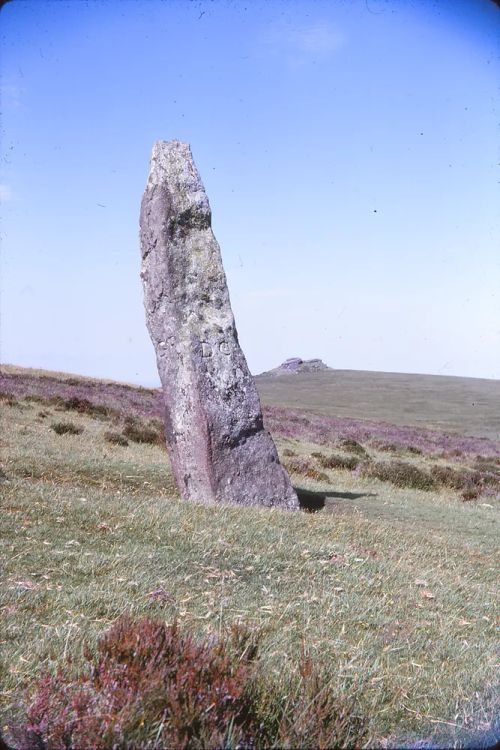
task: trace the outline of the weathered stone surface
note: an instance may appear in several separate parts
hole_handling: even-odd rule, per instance
[[[260,401],[244,356],[239,345],[218,244],[211,230],[211,209],[188,145],[179,141],[159,142],[153,146],[149,177],[141,207],[141,236],[142,270],[147,324],[156,352],[158,368],[164,391],[166,438],[175,478],[182,496],[188,500],[270,506],[294,510],[298,508],[298,501],[287,474],[280,464],[273,441],[264,429]]]

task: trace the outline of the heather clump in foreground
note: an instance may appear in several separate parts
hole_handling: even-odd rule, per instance
[[[123,616],[101,639],[95,656],[86,649],[86,670],[75,676],[69,664],[62,665],[56,676],[47,675],[39,681],[28,709],[26,726],[10,729],[17,746],[51,750],[80,747],[107,748],[127,747],[142,748],[214,748],[242,746],[319,747],[358,745],[365,733],[364,724],[347,701],[338,701],[330,694],[327,675],[318,670],[309,658],[302,655],[295,683],[288,685],[286,694],[281,692],[278,685],[265,682],[259,671],[256,640],[252,632],[234,625],[228,638],[198,642],[176,624],[171,625],[145,618],[137,622]]]

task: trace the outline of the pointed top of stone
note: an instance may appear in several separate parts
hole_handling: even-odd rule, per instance
[[[165,169],[170,171],[177,166],[178,171],[182,171],[187,163],[193,163],[194,167],[190,144],[177,140],[166,141],[162,140],[158,140],[153,144],[151,159],[151,168],[156,167],[160,170]]]
[[[204,215],[210,215],[211,211],[201,178],[195,165],[189,144],[178,140],[165,141],[159,140],[154,143],[151,156],[147,189],[152,189],[156,186],[163,188],[168,185],[170,197],[173,209],[179,211],[194,210]]]

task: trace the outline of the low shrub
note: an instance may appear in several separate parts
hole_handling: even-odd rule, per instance
[[[464,472],[451,467],[437,464],[434,464],[429,471],[436,484],[452,489],[460,490],[465,486],[466,480]]]
[[[476,472],[479,474],[481,483],[484,486],[490,486],[494,488],[500,488],[500,474],[497,472],[482,471],[484,472]]]
[[[75,425],[74,423],[70,422],[61,421],[61,422],[52,423],[51,428],[59,435],[68,434],[77,435],[83,433],[83,427]]]
[[[497,471],[459,470],[448,466],[434,465],[431,469],[431,475],[437,483],[444,487],[460,491],[467,495],[466,499],[473,499],[481,494],[489,487],[493,489],[500,488],[500,475]],[[488,468],[496,468],[488,466]]]
[[[430,468],[430,474],[437,484],[443,487],[456,490],[462,490],[471,484],[473,478],[472,473],[465,470],[460,470],[447,466],[435,464]]]
[[[282,452],[282,455],[286,457],[293,457],[297,455],[297,453],[293,450],[289,448],[284,448]]]
[[[64,399],[60,402],[60,406],[66,410],[72,410],[80,413],[84,413],[92,417],[96,417],[102,419],[106,419],[111,415],[112,411],[109,407],[101,404],[96,404],[85,398],[80,398],[76,396]]]
[[[462,499],[465,501],[469,501],[474,500],[478,498],[480,494],[480,489],[472,486],[465,489],[461,494]]]
[[[389,443],[375,440],[372,445],[379,451],[384,452],[389,452],[396,453],[400,450],[400,446],[394,443]]]
[[[49,396],[44,396],[36,394],[30,394],[24,397],[24,401],[53,406],[58,410],[67,411],[75,411],[79,413],[86,414],[94,418],[105,419],[117,414],[116,410],[101,404],[96,404],[85,398],[73,397],[66,398],[59,395]]]
[[[154,418],[150,418],[147,423],[150,428],[156,430],[161,434],[162,438],[162,443],[163,441],[164,431],[165,431],[164,424],[160,419]]]
[[[412,464],[402,461],[393,461],[373,462],[363,465],[361,471],[363,476],[375,478],[388,482],[398,487],[405,488],[412,488],[424,490],[430,490],[434,489],[435,485],[434,479],[425,471]]]
[[[341,438],[338,442],[338,447],[348,452],[362,456],[366,456],[367,452],[363,446],[356,440],[351,438]]]
[[[134,442],[141,443],[164,445],[164,434],[159,420],[150,420],[146,423],[134,416],[127,416],[124,422],[123,435]]]
[[[406,453],[412,455],[422,455],[423,451],[417,446],[410,444],[406,445],[393,442],[386,442],[379,440],[373,440],[372,445],[379,451],[397,454]]]
[[[477,456],[474,463],[478,470],[490,472],[500,474],[500,457],[491,457]]]
[[[54,676],[48,675],[39,680],[26,712],[25,726],[9,729],[19,746],[49,750],[90,747],[100,749],[133,747],[142,750],[159,750],[163,748],[203,748],[284,746],[321,747],[357,745],[366,734],[365,723],[356,715],[352,703],[334,698],[329,689],[329,678],[303,656],[299,665],[300,680],[280,685],[265,681],[258,668],[256,639],[248,629],[234,626],[228,637],[197,642],[190,634],[181,632],[179,626],[145,619],[135,623],[126,616],[115,623],[99,643],[95,654],[85,649],[86,668],[78,675],[65,663]]]
[[[297,456],[284,462],[284,466],[288,472],[301,475],[312,479],[316,481],[329,481],[328,477],[324,472],[320,472],[312,460],[306,456]]]
[[[14,406],[12,405],[18,404],[17,403],[16,399],[12,396],[12,394],[4,392],[0,392],[0,402],[2,402],[9,406]]]
[[[343,469],[352,470],[356,469],[360,461],[358,457],[354,456],[344,456],[336,454],[332,454],[327,456],[320,454],[318,460],[323,468],[334,469]]]
[[[25,396],[24,397],[23,401],[45,404],[50,400],[48,398],[40,396],[36,394],[29,394]]]
[[[404,446],[404,451],[411,454],[416,455],[422,455],[423,451],[419,448],[417,446],[411,445],[406,445],[408,446]]]
[[[106,431],[104,434],[104,438],[107,442],[125,447],[129,445],[127,438],[122,434],[117,432],[111,431]]]

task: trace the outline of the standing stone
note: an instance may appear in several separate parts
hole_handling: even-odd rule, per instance
[[[140,223],[142,262],[141,275],[143,282],[147,323],[156,352],[158,369],[164,392],[166,439],[176,483],[183,498],[201,502],[216,502],[298,509],[298,501],[287,474],[280,464],[272,438],[264,428],[261,406],[254,382],[239,344],[219,248],[211,228],[211,209],[188,144],[177,141],[158,141],[153,148],[148,181],[142,201]]]

